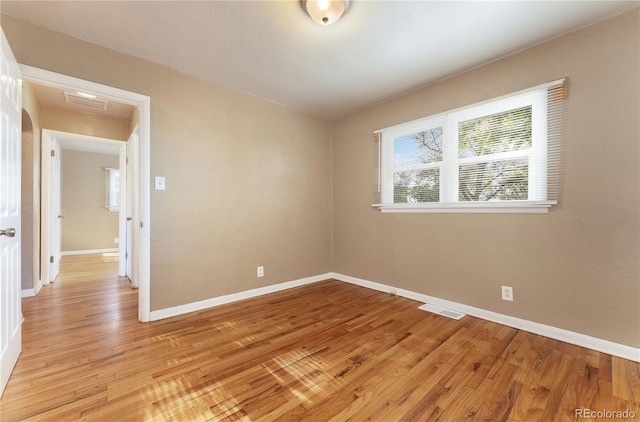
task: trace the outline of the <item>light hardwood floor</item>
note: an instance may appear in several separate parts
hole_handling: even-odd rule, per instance
[[[148,324],[137,323],[137,291],[130,289],[128,279],[117,277],[117,262],[94,255],[63,258],[59,280],[43,289],[37,297],[24,299],[23,353],[0,403],[1,422],[25,420],[49,421],[93,420],[106,421],[261,421],[282,420],[305,421],[546,421],[575,421],[575,409],[634,411],[640,421],[640,364],[470,317],[457,321],[418,310],[414,301],[331,280]]]

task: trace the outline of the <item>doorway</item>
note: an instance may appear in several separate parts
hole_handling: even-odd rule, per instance
[[[129,256],[126,246],[131,235],[127,219],[133,220],[132,214],[127,212],[133,199],[128,193],[136,179],[127,178],[127,145],[125,141],[51,130],[42,128],[43,149],[50,152],[50,171],[43,175],[43,196],[49,194],[48,212],[42,217],[47,219],[49,224],[49,272],[47,282],[53,282],[57,278],[61,256],[103,253],[110,253],[121,261],[119,276],[128,275],[135,287],[133,275],[125,273]],[[137,263],[129,263],[133,268],[137,268]]]
[[[27,66],[20,65],[24,80],[37,84],[73,92],[81,92],[97,96],[106,100],[135,106],[137,111],[136,148],[130,148],[129,159],[138,177],[135,189],[129,189],[136,194],[130,196],[132,215],[128,216],[122,213],[123,224],[119,226],[127,228],[126,218],[130,217],[133,242],[131,248],[136,270],[138,289],[138,321],[149,322],[150,306],[150,178],[149,172],[150,150],[150,98],[143,95]],[[48,218],[42,217],[41,222],[41,248],[40,264],[43,284],[49,281],[51,249],[50,242],[53,226]],[[44,179],[50,174],[54,163],[50,154],[42,153],[42,176],[43,174],[41,200],[42,216],[51,216],[51,184]],[[42,151],[51,150],[51,145],[47,143],[43,134]],[[125,150],[121,163],[121,168],[126,168],[126,143]]]

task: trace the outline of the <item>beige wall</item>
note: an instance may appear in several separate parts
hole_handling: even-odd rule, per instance
[[[124,141],[127,141],[129,136],[129,119],[119,118],[79,112],[58,107],[43,104],[41,107],[41,114],[42,128],[78,134],[105,138]]]
[[[639,192],[639,91],[639,15],[637,10],[578,31],[335,122],[333,129],[334,201],[334,271],[379,282],[636,347],[640,347]],[[372,134],[374,130],[466,105],[559,78],[565,76],[570,80],[566,153],[566,170],[560,204],[546,215],[482,214],[383,214],[370,206],[373,156]],[[515,302],[505,302],[500,299],[501,284],[513,286]]]
[[[172,70],[2,15],[2,26],[17,59],[21,63],[151,96],[151,176],[165,176],[167,190],[151,192],[151,309],[155,310],[327,272],[331,270],[331,161],[330,122]],[[265,278],[256,278],[257,265],[265,265]]]
[[[115,248],[119,247],[114,242],[114,238],[118,237],[118,212],[112,212],[106,209],[106,180],[105,167],[118,168],[119,164],[119,159],[117,155],[112,155],[72,150],[61,150],[61,206],[63,217],[61,229],[61,248],[62,252]]]
[[[21,218],[21,227],[22,289],[33,289],[39,280],[39,252],[40,238],[39,234],[40,228],[40,159],[40,105],[30,83],[24,81],[23,86],[23,93],[22,102],[23,110],[22,117],[23,121],[22,144],[22,176],[21,193],[22,199]]]

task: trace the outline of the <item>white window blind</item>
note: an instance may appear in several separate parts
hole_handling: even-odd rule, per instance
[[[374,192],[374,204],[384,212],[546,212],[557,200],[560,165],[567,78],[506,96],[382,130],[375,133],[376,165],[376,188]]]

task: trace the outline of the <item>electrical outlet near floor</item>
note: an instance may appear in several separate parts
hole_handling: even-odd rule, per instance
[[[258,266],[257,269],[257,277],[263,277],[264,275],[264,267],[262,266]]]
[[[119,244],[119,239],[117,236],[115,239],[114,237],[114,242],[115,244]]]
[[[513,288],[509,286],[501,286],[502,296],[502,300],[509,301],[513,301]]]

